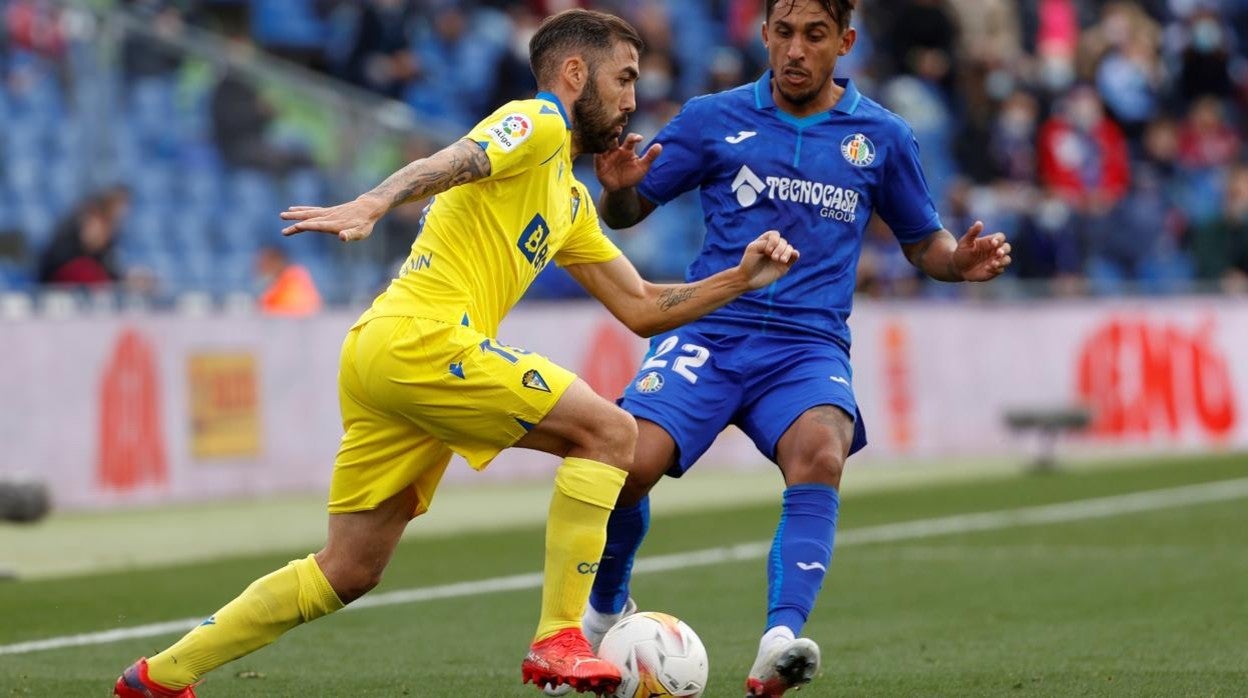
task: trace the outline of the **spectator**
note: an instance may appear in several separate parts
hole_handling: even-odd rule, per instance
[[[1133,166],[1133,185],[1123,202],[1109,215],[1108,223],[1088,241],[1087,273],[1091,290],[1100,294],[1120,293],[1130,290],[1157,292],[1176,289],[1190,274],[1179,246],[1184,224],[1177,202],[1178,172],[1175,162],[1178,145],[1174,125],[1165,119],[1149,125],[1144,140],[1144,154]]]
[[[117,228],[129,205],[129,193],[124,189],[116,188],[86,199],[56,227],[52,240],[39,261],[38,279],[40,283],[92,287],[115,283],[122,278],[115,259],[114,246]]]
[[[213,135],[223,158],[230,166],[284,174],[294,169],[313,166],[312,158],[298,147],[279,145],[269,140],[269,130],[277,112],[251,80],[241,72],[240,66],[251,60],[255,50],[254,44],[244,35],[236,35],[230,39],[230,62],[211,96],[211,111]]]
[[[353,39],[348,52],[339,70],[340,75],[348,81],[392,98],[400,98],[406,84],[418,77],[419,69],[411,50],[410,38],[415,18],[414,7],[402,0],[367,0],[358,8]]]
[[[184,33],[184,19],[180,10],[175,5],[164,5],[149,2],[142,5],[140,10],[141,16],[149,22],[152,33],[128,32],[122,44],[122,58],[123,74],[127,80],[136,81],[152,77],[167,77],[176,72],[182,65],[182,52],[176,44]]]
[[[1033,182],[1036,176],[1037,138],[1039,107],[1036,99],[1026,92],[1017,91],[1004,101],[991,128],[988,144],[988,154],[995,176],[1013,182]]]
[[[1248,165],[1238,165],[1229,172],[1223,209],[1218,219],[1196,229],[1193,242],[1193,253],[1197,276],[1201,280],[1217,283],[1226,292],[1248,293]]]
[[[1179,95],[1189,102],[1205,95],[1228,99],[1233,93],[1233,84],[1231,73],[1232,45],[1229,29],[1214,9],[1203,9],[1193,14],[1187,24],[1185,34],[1185,45],[1180,57],[1181,65],[1179,76]]]
[[[321,297],[311,276],[307,269],[292,262],[280,248],[273,246],[265,246],[257,253],[256,270],[265,287],[259,298],[259,306],[266,314],[296,317],[316,314],[322,307]]]
[[[1101,100],[1091,88],[1079,87],[1066,98],[1063,108],[1043,125],[1039,138],[1038,166],[1041,183],[1063,197],[1081,213],[1100,215],[1106,213],[1126,195],[1130,181],[1129,157],[1126,140],[1121,130],[1105,116]]]
[[[1179,141],[1181,145],[1178,154],[1183,166],[1192,170],[1203,170],[1226,167],[1236,161],[1240,153],[1241,139],[1235,128],[1227,122],[1221,102],[1216,97],[1201,97],[1193,103],[1183,127]]]

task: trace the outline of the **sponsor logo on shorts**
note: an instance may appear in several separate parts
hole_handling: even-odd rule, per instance
[[[867,167],[875,161],[877,152],[876,148],[872,141],[863,134],[859,133],[847,137],[841,144],[841,153],[849,163],[857,167]]]
[[[498,144],[504,152],[510,152],[530,137],[533,131],[533,125],[527,116],[518,112],[507,116],[496,125],[489,127],[487,131],[493,141]]]
[[[661,375],[657,372],[651,371],[638,380],[635,385],[636,388],[639,392],[648,394],[657,392],[663,388],[664,381]]]
[[[546,382],[537,370],[529,370],[523,375],[522,382],[525,387],[546,392],[551,392]]]

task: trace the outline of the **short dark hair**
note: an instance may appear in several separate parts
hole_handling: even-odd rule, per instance
[[[835,21],[842,32],[846,31],[850,25],[853,11],[856,5],[856,0],[812,0],[820,5]],[[770,22],[773,11],[778,0],[765,0],[765,19]],[[793,0],[794,5],[800,0]]]
[[[613,49],[616,42],[623,41],[633,45],[639,53],[644,49],[644,43],[637,31],[625,20],[607,13],[581,9],[569,9],[549,17],[543,21],[529,43],[531,69],[539,86],[547,86],[552,81],[559,66],[569,55],[581,51],[598,54],[605,54]],[[597,56],[586,56],[587,62],[594,63]]]

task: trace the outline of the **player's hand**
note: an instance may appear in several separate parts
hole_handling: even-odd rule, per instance
[[[594,159],[596,173],[600,182],[608,192],[630,188],[640,183],[651,166],[661,152],[662,146],[656,142],[640,158],[635,150],[642,140],[642,136],[634,133],[628,135],[621,144],[603,153],[596,155]]]
[[[288,236],[311,231],[336,235],[342,241],[346,242],[366,239],[370,235],[375,224],[384,211],[377,200],[361,197],[352,201],[330,207],[293,206],[281,213],[281,219],[298,222],[283,229],[281,234]]]
[[[983,222],[977,221],[958,242],[953,255],[953,264],[964,280],[975,282],[991,280],[1004,272],[1011,262],[1011,246],[1006,240],[1006,236],[1000,232],[984,237],[980,237],[985,228]]]
[[[748,286],[752,290],[766,287],[787,273],[800,256],[799,252],[775,230],[765,233],[748,245],[738,267],[745,276]]]

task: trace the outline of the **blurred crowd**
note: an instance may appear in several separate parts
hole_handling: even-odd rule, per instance
[[[1185,291],[1195,289],[1248,293],[1248,165],[1244,165],[1244,110],[1248,105],[1248,0],[857,0],[858,43],[837,71],[912,124],[946,227],[960,233],[977,219],[1012,235],[1015,264],[1002,287],[1057,294]],[[542,17],[570,6],[588,6],[626,16],[646,39],[632,129],[652,137],[690,97],[754,80],[765,67],[766,56],[759,37],[763,0],[255,0],[251,2],[134,0],[123,4],[171,37],[186,23],[235,36],[243,50],[258,48],[408,105],[440,134],[461,133],[500,103],[533,93],[526,44]],[[306,151],[272,138],[268,105],[247,82],[224,78],[216,88],[209,115],[211,136],[227,165],[286,174],[316,166]],[[661,209],[636,230],[612,233],[647,276],[666,279],[680,277],[702,242],[697,197],[688,195]],[[965,292],[920,280],[883,225],[873,224],[859,269],[861,292],[880,296],[936,295]],[[177,69],[179,54],[160,40],[128,43],[122,56],[128,80]],[[18,10],[47,3],[11,0],[5,13],[8,42],[52,41]],[[402,256],[420,206],[394,218],[388,255]],[[402,156],[416,158],[440,146],[445,136],[414,136]],[[544,274],[538,293],[553,296],[576,293],[566,277]],[[589,161],[581,161],[579,176],[596,188]]]
[[[860,39],[838,72],[858,81],[864,91],[906,119],[916,131],[928,177],[949,228],[959,233],[977,218],[1015,238],[1015,279],[1039,281],[1056,293],[1166,292],[1199,285],[1248,292],[1248,170],[1241,164],[1248,71],[1242,41],[1248,41],[1248,0],[859,0],[854,22]],[[691,97],[753,80],[766,64],[759,33],[763,3],[758,0],[547,2],[372,0],[365,2],[321,2],[316,8],[339,27],[336,48],[322,56],[324,70],[407,103],[424,115],[466,128],[500,102],[532,93],[526,62],[527,41],[543,15],[575,4],[616,12],[633,22],[647,40],[633,128],[651,136]],[[640,234],[625,235],[624,245],[646,270],[664,277],[678,276],[701,241],[687,225],[698,204],[688,197]],[[918,279],[882,225],[874,225],[861,266],[862,290],[883,296],[942,291]]]

